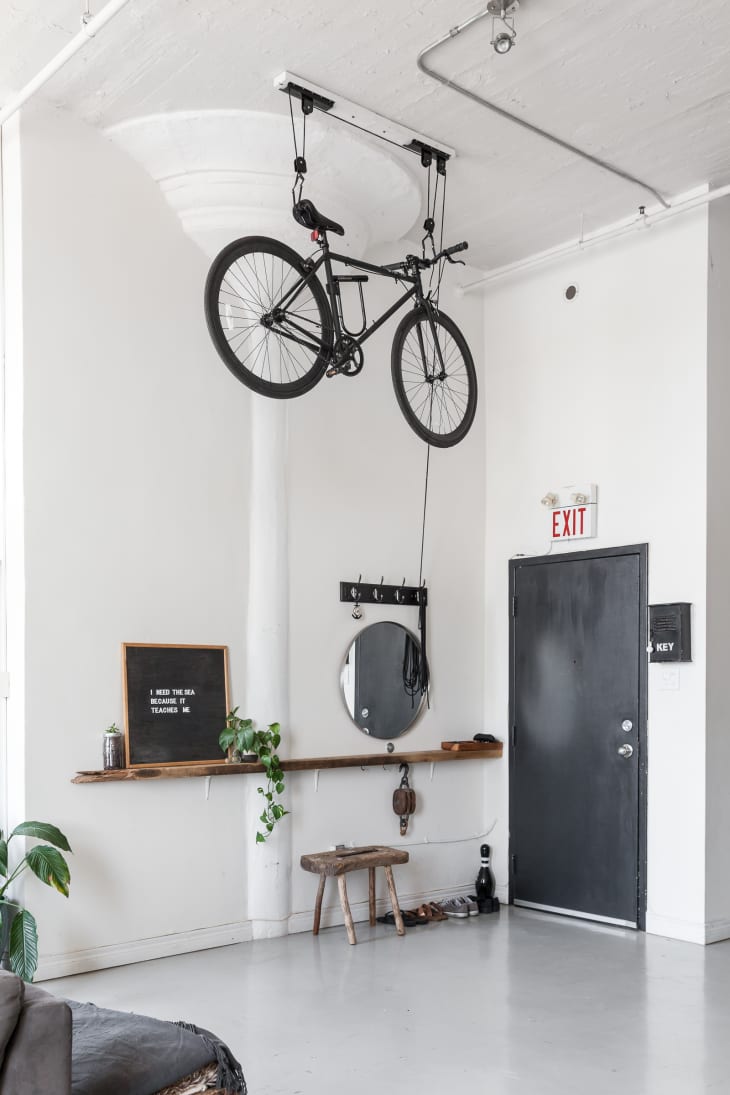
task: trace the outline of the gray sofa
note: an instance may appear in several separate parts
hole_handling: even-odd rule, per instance
[[[72,1070],[72,1012],[68,1004],[35,986],[26,984],[13,974],[0,971],[0,1095],[70,1095]]]
[[[26,984],[13,974],[0,970],[0,1095],[162,1095],[174,1086],[175,1095],[183,1095],[194,1074],[199,1080],[189,1088],[200,1092],[200,1074],[210,1080],[209,1090],[217,1090],[224,1095],[246,1095],[246,1086],[242,1070],[226,1046],[215,1035],[186,1023],[173,1023],[57,998],[36,986]]]

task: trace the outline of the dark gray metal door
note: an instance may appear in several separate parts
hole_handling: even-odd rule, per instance
[[[510,754],[510,851],[512,900],[518,904],[634,926],[643,926],[645,841],[643,819],[645,778],[646,546],[516,561],[511,564],[513,598],[511,712],[513,733]]]

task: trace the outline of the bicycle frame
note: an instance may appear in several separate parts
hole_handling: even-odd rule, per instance
[[[287,292],[272,310],[272,314],[278,311],[283,311],[294,302],[300,293],[324,265],[327,290],[329,296],[334,334],[334,347],[346,335],[349,341],[348,351],[339,353],[332,348],[332,363],[336,366],[341,364],[351,356],[353,346],[359,347],[411,299],[415,297],[417,304],[427,308],[441,369],[445,369],[435,330],[429,300],[424,296],[420,272],[415,260],[409,267],[409,272],[402,270],[396,271],[331,251],[325,233],[320,231],[320,243],[322,254],[312,264],[300,281]],[[332,268],[334,263],[340,263],[346,267],[411,284],[410,288],[392,305],[358,335],[350,335],[343,330],[336,302],[336,283]],[[317,352],[321,347],[305,338],[311,334],[292,320],[287,319],[288,326],[295,328],[304,338],[279,328],[278,334]],[[424,373],[426,370],[425,355],[420,328],[418,334],[424,356]]]

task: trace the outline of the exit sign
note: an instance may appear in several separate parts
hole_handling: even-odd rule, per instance
[[[555,503],[550,510],[550,541],[576,540],[596,537],[597,489],[595,484],[565,486],[554,495]]]

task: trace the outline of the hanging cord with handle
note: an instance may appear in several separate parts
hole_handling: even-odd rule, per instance
[[[292,102],[292,94],[290,90],[288,96],[291,122],[295,157],[294,161],[295,177],[292,189],[292,201],[295,206],[301,200],[304,181],[307,170],[306,155],[306,133],[307,111],[303,109],[302,142],[302,154],[299,156]]]
[[[416,690],[426,695],[427,706],[430,710],[429,683],[429,669],[427,655],[427,636],[426,605],[423,592],[419,596],[419,610],[418,627],[421,634],[421,655],[417,669],[418,673],[418,685],[410,695],[415,695]],[[425,539],[428,490],[429,480],[430,458],[431,445],[427,443],[427,455],[425,476],[421,542],[418,585],[420,590],[423,591],[423,563]],[[433,385],[431,385],[431,400],[433,397]]]

